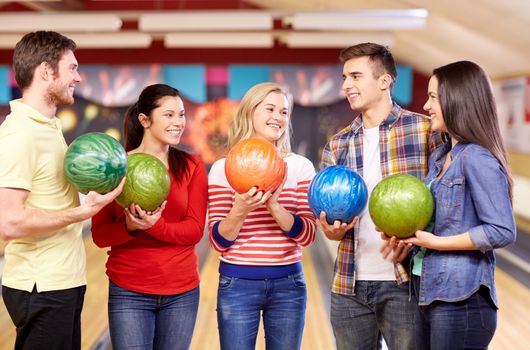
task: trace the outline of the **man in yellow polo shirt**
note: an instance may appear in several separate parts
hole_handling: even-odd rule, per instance
[[[15,349],[81,349],[80,318],[86,286],[85,266],[86,262],[82,236],[82,221],[91,217],[118,195],[123,187],[123,182],[113,191],[103,196],[91,191],[87,196],[84,204],[80,206],[77,192],[68,184],[63,173],[63,161],[67,146],[62,133],[59,119],[54,115],[59,104],[73,104],[74,87],[82,80],[77,70],[78,64],[73,52],[77,46],[72,40],[56,32],[39,31],[26,34],[17,44],[13,55],[15,79],[22,92],[22,98],[10,102],[11,112],[0,126],[0,238],[8,241],[5,251],[5,267],[2,279],[2,296],[7,309],[17,329]]]

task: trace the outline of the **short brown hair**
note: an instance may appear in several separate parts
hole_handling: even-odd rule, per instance
[[[392,55],[388,47],[373,43],[362,43],[343,49],[338,57],[342,63],[344,63],[353,58],[369,56],[370,61],[374,63],[374,78],[377,78],[383,74],[389,74],[395,82],[397,78],[397,73],[395,63]]]
[[[25,90],[32,83],[35,68],[43,62],[47,62],[56,74],[58,71],[58,63],[65,51],[69,50],[73,51],[77,48],[74,41],[59,33],[52,31],[37,31],[26,34],[16,45],[13,56],[13,68],[16,82],[21,90]]]

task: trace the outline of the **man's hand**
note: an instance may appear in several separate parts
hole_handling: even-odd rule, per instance
[[[403,240],[399,239],[395,236],[389,237],[383,232],[376,228],[377,231],[381,232],[381,237],[384,242],[381,247],[380,251],[385,259],[390,259],[394,263],[402,262],[407,256],[413,244],[407,243]]]
[[[318,228],[323,231],[327,238],[331,240],[338,241],[342,240],[346,233],[354,227],[360,218],[357,216],[349,223],[345,223],[338,221],[340,220],[335,220],[333,224],[329,225],[326,218],[326,212],[322,211],[316,221]]]
[[[83,219],[87,219],[98,213],[101,209],[111,202],[122,192],[126,179],[125,176],[121,181],[119,185],[112,191],[102,195],[94,191],[90,191],[85,197],[85,201],[83,205],[85,208],[85,213],[86,217]]]

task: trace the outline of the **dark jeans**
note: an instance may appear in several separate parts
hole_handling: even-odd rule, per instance
[[[343,295],[331,293],[331,322],[336,341],[337,350],[368,350],[381,349],[381,334],[390,350],[409,350],[414,349],[414,314],[418,304],[414,298],[409,300],[409,293],[408,284],[399,285],[394,281],[356,281],[354,296]]]
[[[217,313],[221,350],[253,350],[256,346],[256,341],[260,320],[262,315],[267,350],[293,350],[300,349],[304,324],[304,319],[306,307],[306,286],[304,276],[302,272],[279,278],[254,280],[231,277],[220,275],[217,305]]]
[[[450,350],[477,349],[487,349],[496,329],[497,319],[497,311],[490,298],[487,287],[481,287],[478,291],[466,300],[454,302],[448,302],[436,301],[426,306],[419,306],[416,316],[416,341],[418,350]],[[416,289],[419,279],[416,275],[413,280]]]
[[[113,350],[143,349],[148,350],[155,349],[166,350],[189,349],[195,325],[200,297],[200,291],[199,287],[183,293],[174,295],[159,295],[140,293],[124,289],[109,281],[109,302],[108,306],[109,318],[109,327]]]
[[[62,290],[42,292],[38,293],[35,287],[32,292],[24,291],[2,286],[2,295],[7,310],[16,328],[16,335],[15,350],[21,349],[28,350],[32,349],[61,350],[71,349],[76,350],[81,349],[81,313],[83,305],[86,286]]]

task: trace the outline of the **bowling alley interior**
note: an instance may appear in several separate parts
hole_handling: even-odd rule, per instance
[[[331,137],[359,116],[351,107],[342,88],[345,77],[339,55],[342,49],[360,43],[371,42],[387,46],[393,54],[397,69],[397,78],[392,89],[392,100],[406,110],[423,114],[430,78],[434,69],[455,61],[468,60],[480,65],[491,80],[500,128],[513,180],[512,206],[517,235],[513,243],[496,250],[495,283],[498,301],[497,328],[488,349],[497,350],[528,348],[530,325],[530,37],[530,2],[518,0],[437,1],[433,0],[223,0],[139,0],[131,1],[97,0],[0,0],[0,125],[10,113],[10,101],[22,98],[12,70],[14,46],[27,33],[40,30],[57,31],[74,40],[81,81],[76,85],[73,104],[59,105],[56,113],[67,145],[89,132],[103,132],[123,143],[124,115],[146,85],[163,83],[178,89],[185,108],[186,126],[177,148],[200,157],[208,173],[215,161],[227,156],[229,126],[242,98],[250,87],[263,82],[274,82],[292,94],[293,106],[290,118],[292,151],[309,159],[318,173],[324,147]],[[331,290],[339,242],[328,240],[320,228],[312,245],[303,248],[302,265],[307,291],[307,302],[301,350],[337,350],[330,318]],[[83,239],[86,252],[87,286],[81,318],[81,349],[112,350],[107,309],[109,280],[106,274],[107,248],[97,248],[91,236],[91,220],[84,220]],[[206,223],[202,238],[195,248],[199,259],[200,299],[190,350],[221,349],[216,317],[220,253],[212,248]],[[14,349],[16,330],[2,300],[0,304],[0,350]],[[0,240],[0,281],[6,264],[4,253],[9,247],[11,240]],[[255,349],[265,349],[265,335],[261,324]],[[383,340],[382,349],[389,349]],[[487,191],[499,191],[494,186]]]

